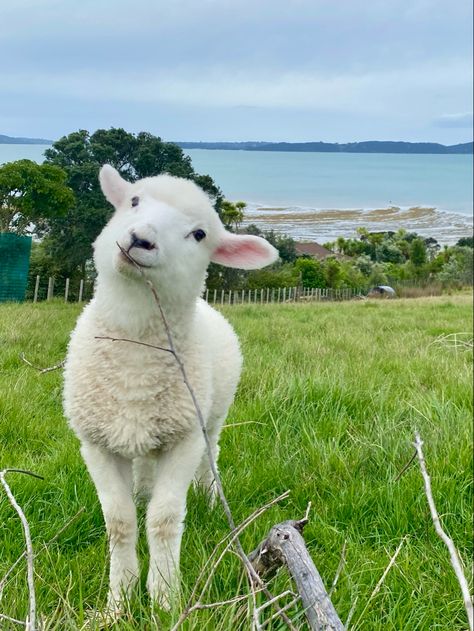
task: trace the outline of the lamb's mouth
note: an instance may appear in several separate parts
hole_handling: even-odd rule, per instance
[[[139,262],[128,253],[121,251],[120,255],[120,259],[128,264],[129,266],[134,267],[144,268],[146,269],[154,267],[154,266]]]

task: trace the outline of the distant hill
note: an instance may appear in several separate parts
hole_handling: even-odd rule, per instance
[[[313,142],[298,143],[249,141],[247,142],[175,142],[184,149],[209,149],[259,151],[313,152],[336,152],[359,153],[392,153],[415,154],[473,154],[473,142],[448,146],[436,143],[420,143],[385,141],[372,141],[348,143],[343,144],[337,143]]]
[[[30,138],[10,137],[5,135],[0,135],[0,144],[46,144],[50,145],[54,142],[46,139]]]

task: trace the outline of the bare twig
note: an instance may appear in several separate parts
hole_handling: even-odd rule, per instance
[[[394,565],[400,551],[404,543],[407,538],[406,534],[402,539],[400,543],[392,556],[391,556],[388,564],[366,603],[357,621],[357,623],[361,620],[373,598],[376,596],[385,580],[385,579],[393,565]]]
[[[418,432],[415,432],[415,446],[422,475],[424,480],[425,492],[435,530],[448,549],[450,557],[450,561],[460,586],[470,630],[474,631],[474,620],[473,603],[466,577],[465,577],[457,550],[453,541],[442,528],[441,524],[432,493],[430,476],[427,471],[426,465],[422,449],[423,442]]]
[[[95,336],[95,339],[108,340],[113,342],[118,341],[127,342],[140,345],[159,350],[166,352],[173,353],[171,349],[138,341],[125,338],[117,338],[106,336]]]
[[[347,540],[345,540],[342,549],[339,563],[331,587],[328,592],[328,596],[331,597],[334,591],[341,573],[345,564],[346,556]]]
[[[474,345],[472,333],[462,332],[456,332],[458,333],[445,334],[439,336],[428,345],[436,345],[445,346],[449,348],[453,348],[456,350],[460,349],[465,350],[472,350]]]
[[[6,620],[6,621],[10,622],[24,626],[26,626],[26,625],[25,621],[19,620],[4,614],[0,613],[0,619]]]
[[[278,617],[281,612],[285,612],[292,607],[296,605],[301,598],[299,595],[295,595],[293,599],[274,613],[267,619],[261,624],[261,628],[263,629],[275,619]],[[293,592],[285,592],[279,596],[280,598],[287,594]]]
[[[286,492],[277,497],[255,511],[242,522],[235,530],[230,532],[217,544],[202,568],[198,577],[195,582],[191,595],[186,606],[182,612],[176,624],[172,627],[171,631],[176,631],[191,613],[193,608],[193,601],[196,597],[199,584],[212,560],[216,555],[221,545],[227,541],[227,544],[219,556],[213,563],[204,585],[197,600],[201,602],[220,563],[233,544],[236,537],[256,519],[273,505],[289,496],[289,491]]]
[[[402,468],[399,472],[393,482],[397,482],[403,475],[414,461],[416,458],[417,454],[416,449],[415,451],[410,459]]]
[[[212,453],[212,448],[208,434],[205,421],[194,391],[188,379],[187,372],[179,354],[177,353],[170,327],[162,307],[160,299],[156,290],[153,284],[146,276],[142,268],[118,242],[117,245],[122,253],[134,266],[138,271],[151,291],[152,295],[161,317],[164,327],[168,343],[169,350],[173,355],[175,359],[182,376],[183,381],[189,393],[195,409],[197,417],[204,440],[210,467],[215,481],[217,492],[224,510],[231,531],[236,531],[236,525],[226,497],[223,488],[219,473],[214,459]],[[268,599],[273,597],[255,570],[248,558],[237,535],[235,538],[235,546],[248,575],[251,589],[253,592],[255,589],[254,584],[260,586]],[[284,612],[280,616],[290,629],[295,629],[290,620]]]
[[[29,594],[29,613],[26,622],[26,628],[30,631],[35,631],[36,627],[36,604],[34,574],[34,554],[29,525],[25,515],[22,509],[16,500],[5,478],[8,473],[23,473],[34,477],[41,478],[40,476],[28,471],[13,469],[5,469],[0,472],[0,481],[12,506],[15,510],[20,518],[24,532],[26,547],[27,571],[27,579]]]
[[[65,360],[63,360],[57,364],[49,367],[43,368],[38,366],[27,360],[24,354],[25,353],[20,353],[19,358],[25,363],[31,367],[37,370],[41,374],[47,373],[64,367],[65,363]]]
[[[40,549],[35,552],[34,559],[52,543],[57,540],[62,533],[84,512],[85,508],[86,507],[82,507],[74,516],[67,521],[55,535],[46,542],[43,545]],[[1,600],[4,589],[9,577],[17,566],[26,555],[26,551],[24,551],[16,560],[8,570],[0,581],[0,600]],[[32,474],[36,477],[41,477],[34,474]]]

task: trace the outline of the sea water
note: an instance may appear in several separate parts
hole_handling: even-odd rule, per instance
[[[473,192],[473,155],[325,153],[187,149],[186,153],[191,157],[194,168],[198,173],[210,175],[230,201],[246,201],[246,222],[288,233],[298,239],[326,242],[341,236],[355,236],[357,227],[365,227],[371,231],[405,229],[436,238],[442,243],[454,243],[458,238],[472,234]],[[25,158],[42,162],[45,145],[6,145],[0,144],[0,163]]]

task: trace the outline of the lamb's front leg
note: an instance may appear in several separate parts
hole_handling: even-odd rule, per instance
[[[151,598],[164,608],[169,608],[171,595],[178,590],[179,561],[183,524],[186,511],[186,495],[204,451],[204,441],[201,433],[193,433],[168,450],[159,454],[157,465],[157,475],[147,513],[146,525],[150,556],[150,564],[147,585]]]
[[[139,573],[136,551],[137,526],[136,511],[132,495],[132,462],[119,456],[102,449],[91,443],[82,443],[81,452],[85,461],[90,474],[95,484],[106,524],[110,551],[110,577],[108,603],[108,610],[121,613],[123,600],[129,593]]]

